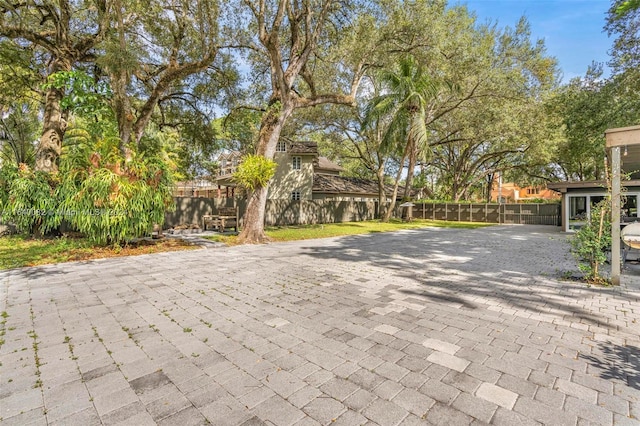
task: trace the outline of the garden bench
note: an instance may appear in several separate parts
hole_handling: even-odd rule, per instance
[[[207,230],[208,225],[213,228],[222,233],[226,229],[233,228],[236,233],[238,230],[238,224],[239,220],[237,207],[223,207],[219,209],[217,214],[211,215],[203,215],[203,230]]]

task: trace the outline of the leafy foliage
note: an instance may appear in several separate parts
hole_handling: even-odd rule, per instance
[[[0,168],[0,217],[4,209],[8,208],[8,204],[10,187],[12,182],[17,178],[18,170],[17,166],[9,163]]]
[[[163,224],[165,211],[173,206],[171,193],[173,186],[171,163],[162,149],[150,142],[146,150],[132,151],[128,162],[118,149],[119,139],[113,135],[117,130],[104,124],[104,134],[93,134],[80,126],[68,130],[67,146],[61,159],[60,174],[50,174],[34,171],[22,163],[19,168],[3,167],[0,177],[0,199],[4,220],[15,223],[20,230],[29,233],[47,233],[60,225],[63,220],[72,228],[85,234],[90,241],[100,244],[123,244],[136,237],[150,234],[154,224]]]
[[[257,155],[248,155],[242,161],[233,175],[233,180],[241,186],[251,191],[253,191],[259,188],[264,188],[275,173],[277,165],[273,160]]]
[[[640,0],[625,0],[615,8],[615,12],[618,17],[622,17],[633,10],[640,9]]]
[[[60,103],[61,107],[66,110],[71,110],[76,113],[83,116],[96,116],[100,118],[105,115],[111,115],[108,106],[108,100],[111,96],[111,89],[109,85],[104,82],[96,82],[93,78],[83,71],[79,70],[74,70],[70,71],[61,71],[51,74],[43,86],[44,89],[55,88],[63,91],[65,94]]]
[[[609,35],[616,35],[611,53],[612,57],[611,64],[617,72],[633,72],[638,75],[637,69],[640,64],[640,10],[639,3],[635,0],[614,0],[611,7],[608,12],[606,29]]]
[[[570,241],[572,248],[572,252],[579,262],[579,268],[584,273],[588,282],[599,283],[606,283],[606,279],[601,276],[600,271],[600,267],[607,259],[607,251],[610,250],[611,242],[611,224],[610,220],[611,212],[611,202],[610,198],[607,198],[591,208],[591,214],[584,226],[577,231]]]
[[[88,134],[77,128],[71,138],[74,142],[61,163],[62,183],[58,189],[58,195],[60,202],[60,210],[72,227],[85,234],[91,241],[102,244],[127,242],[133,238],[150,234],[154,224],[162,224],[164,220],[164,212],[172,206],[172,192],[173,185],[172,172],[168,166],[169,162],[162,149],[153,149],[153,143],[147,150],[135,150],[129,153],[129,158],[125,160],[118,148],[120,140],[116,137],[103,137],[91,142]]]
[[[0,189],[0,198],[2,210],[2,220],[15,224],[19,230],[32,234],[46,233],[58,226],[61,218],[57,213],[57,203],[55,191],[56,182],[53,177],[48,174],[35,171],[22,162],[17,170],[10,167],[3,168],[0,185],[4,189]]]
[[[36,148],[35,143],[37,136],[41,129],[37,117],[37,110],[33,102],[20,102],[19,100],[10,103],[5,107],[5,111],[0,110],[0,161],[4,164],[12,164],[16,166],[22,163],[32,166],[35,162],[35,152]]]

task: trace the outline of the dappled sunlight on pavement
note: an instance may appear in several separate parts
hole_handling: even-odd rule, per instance
[[[435,228],[254,246],[216,247],[201,250],[72,263],[0,272],[1,335],[0,360],[0,415],[3,424],[212,424],[216,425],[409,424],[637,424],[640,413],[640,286],[640,275],[625,274],[622,288],[597,288],[560,278],[577,268],[564,235],[551,226],[496,226],[474,230]]]

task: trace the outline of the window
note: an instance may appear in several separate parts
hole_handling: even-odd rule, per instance
[[[276,147],[276,152],[286,152],[286,142],[284,141],[278,141]]]
[[[568,231],[574,231],[580,229],[586,222],[590,216],[592,211],[597,204],[605,199],[604,194],[590,193],[592,194],[585,194],[567,195],[566,197],[568,207],[565,218],[568,222]],[[622,216],[636,216],[638,212],[636,207],[637,199],[637,194],[629,194],[626,201],[622,207]]]
[[[588,213],[587,210],[587,196],[569,196],[569,229],[574,230],[578,229],[583,226],[587,218]]]
[[[300,191],[293,191],[291,194],[291,199],[294,200],[301,200],[301,196]]]
[[[301,168],[301,157],[297,156],[293,156],[295,157],[292,157],[292,166],[293,170],[300,170]]]
[[[627,195],[624,199],[624,204],[622,208],[624,216],[633,217],[638,217],[638,207],[637,209],[638,202],[637,195]]]

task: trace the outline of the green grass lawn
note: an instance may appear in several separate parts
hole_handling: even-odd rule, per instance
[[[414,220],[410,222],[403,222],[399,220],[393,220],[387,223],[376,221],[354,222],[280,227],[266,227],[266,235],[273,240],[279,242],[322,238],[351,235],[385,232],[428,227],[440,227],[472,229],[489,226],[492,224],[480,223],[422,220]],[[231,245],[236,244],[237,236],[215,235],[204,237],[213,241],[222,242]]]
[[[63,237],[57,238],[34,239],[23,236],[0,237],[0,270],[79,260],[85,260],[160,252],[195,248],[197,248],[180,240],[174,239],[170,240],[166,239],[149,244],[142,244],[123,247],[97,246],[82,238],[67,238]]]
[[[0,270],[55,263],[102,258],[143,254],[197,248],[179,239],[166,239],[125,247],[97,246],[82,238],[61,238],[34,239],[23,236],[0,237]],[[375,221],[281,227],[267,227],[266,234],[274,241],[281,242],[383,232],[429,227],[476,228],[492,225],[480,223],[419,220],[405,222],[394,220],[388,223]],[[237,244],[237,237],[228,235],[204,237],[231,245]]]

